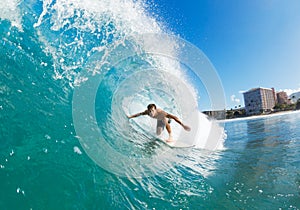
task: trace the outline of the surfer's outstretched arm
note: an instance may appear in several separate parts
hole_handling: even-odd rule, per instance
[[[129,116],[127,116],[129,119],[141,116],[142,115],[147,115],[148,114],[147,110],[143,112],[142,112]]]
[[[190,131],[192,129],[188,126],[183,124],[179,119],[179,118],[173,115],[169,114],[168,113],[166,117],[169,118],[173,119],[179,124],[187,131]]]

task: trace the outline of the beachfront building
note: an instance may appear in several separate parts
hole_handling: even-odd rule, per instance
[[[274,88],[270,89],[271,88],[252,88],[252,89],[248,91],[243,93],[245,106],[246,115],[255,115],[265,113],[272,111],[272,110],[276,103],[276,96]]]
[[[284,104],[290,104],[290,101],[286,92],[282,91],[281,92],[277,92],[276,94],[277,98],[277,102],[279,105]]]
[[[297,102],[300,98],[300,92],[296,92],[290,95],[290,99],[292,103],[297,103]]]
[[[215,111],[203,111],[203,113],[211,117],[212,118],[219,120],[222,120],[226,118],[226,110],[217,110]]]

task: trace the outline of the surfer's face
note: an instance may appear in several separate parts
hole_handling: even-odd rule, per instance
[[[156,112],[156,109],[153,107],[152,106],[149,110],[148,108],[149,114],[150,117],[154,117]]]

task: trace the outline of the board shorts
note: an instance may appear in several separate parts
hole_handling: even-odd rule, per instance
[[[163,130],[166,125],[165,121],[161,120],[157,120],[157,128],[160,127],[161,127]],[[171,123],[171,119],[169,118],[167,118],[167,122],[170,124]]]
[[[161,127],[163,130],[166,124],[163,120],[157,120],[157,128]]]

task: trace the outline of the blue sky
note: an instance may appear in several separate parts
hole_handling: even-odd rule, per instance
[[[186,0],[182,1],[160,0],[152,0],[156,6],[154,9],[156,14],[158,14],[169,29],[196,46],[206,54],[216,69],[221,79],[226,96],[227,108],[233,108],[237,105],[244,105],[242,92],[255,87],[265,87],[269,88],[274,87],[277,91],[282,90],[286,90],[290,93],[296,90],[300,90],[300,0],[228,0]]]

